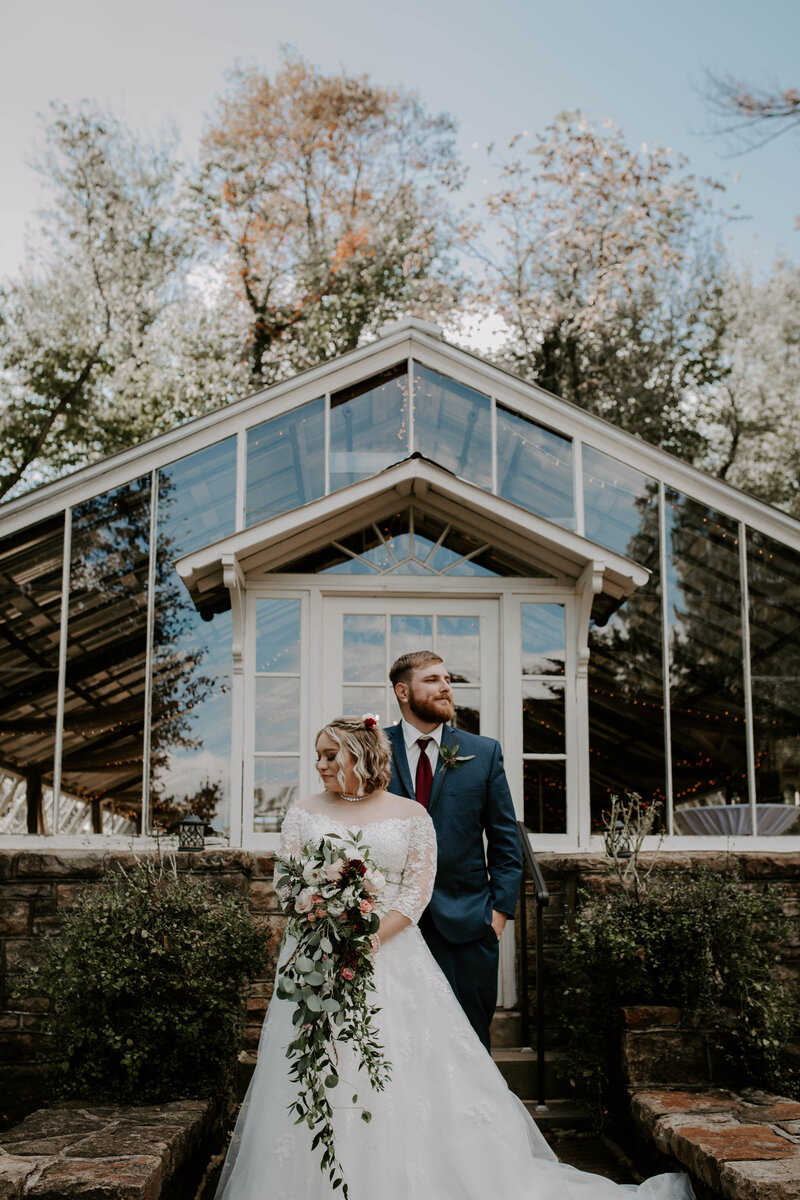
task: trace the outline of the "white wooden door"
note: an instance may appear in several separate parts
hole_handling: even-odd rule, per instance
[[[324,600],[322,713],[320,723],[330,715],[379,714],[383,724],[398,723],[401,714],[387,678],[392,663],[403,653],[429,648],[440,654],[450,672],[456,710],[455,724],[472,732],[502,739],[499,600],[371,597],[329,597]],[[502,939],[498,984],[498,1004],[510,1007],[516,1000],[513,921]]]
[[[334,715],[361,715],[367,712],[379,714],[383,724],[397,723],[401,716],[387,676],[392,663],[402,653],[429,648],[440,654],[450,671],[456,707],[456,726],[499,739],[501,732],[499,661],[499,617],[497,600],[453,600],[440,598],[328,597],[323,600],[323,685],[321,689],[320,723]]]

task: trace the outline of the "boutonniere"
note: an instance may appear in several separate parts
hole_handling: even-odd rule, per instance
[[[473,760],[475,755],[458,755],[458,744],[454,743],[451,747],[444,744],[440,745],[439,754],[443,767],[446,768],[458,769],[464,763]]]

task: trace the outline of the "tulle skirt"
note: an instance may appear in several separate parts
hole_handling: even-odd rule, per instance
[[[375,978],[381,1040],[393,1070],[384,1092],[373,1092],[344,1049],[340,1063],[340,1084],[331,1094],[335,1110],[336,1149],[348,1184],[350,1200],[535,1200],[609,1200],[633,1194],[643,1200],[691,1200],[694,1194],[685,1175],[659,1175],[640,1185],[621,1185],[559,1163],[522,1103],[510,1090],[468,1022],[417,928],[411,925],[386,943],[376,957]],[[238,1118],[215,1200],[326,1200],[341,1193],[320,1170],[321,1147],[311,1151],[312,1133],[306,1125],[295,1125],[288,1109],[295,1095],[284,1050],[294,1036],[293,1003],[273,998],[262,1030],[256,1069]],[[367,1124],[351,1102],[355,1090],[373,1117]]]

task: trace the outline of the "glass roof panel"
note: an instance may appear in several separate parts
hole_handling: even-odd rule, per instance
[[[497,403],[497,483],[499,495],[566,528],[575,529],[573,491],[573,454],[570,440]]]
[[[402,363],[354,386],[332,395],[330,402],[330,455],[329,466],[331,492],[377,473],[408,456],[408,381],[406,364]]]
[[[415,362],[414,367],[414,438],[415,450],[459,476],[487,489],[492,486],[491,405],[489,397]]]
[[[174,462],[159,470],[159,522],[164,527],[160,549],[162,553],[171,552],[175,559],[229,535],[235,530],[236,462],[236,439],[231,437]],[[169,547],[165,542],[167,524],[169,528]]]
[[[248,528],[272,515],[294,509],[322,496],[325,490],[325,471],[324,454],[325,428],[324,397],[267,421],[247,431],[247,456],[245,524]]]
[[[657,522],[658,500],[658,482],[651,477],[585,444],[582,451],[585,524],[585,537],[625,556],[635,557],[633,551],[643,523]]]

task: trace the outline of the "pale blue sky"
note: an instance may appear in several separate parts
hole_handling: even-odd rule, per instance
[[[0,277],[13,273],[22,258],[25,228],[41,198],[37,178],[26,163],[38,128],[36,116],[52,100],[96,99],[141,132],[152,132],[171,119],[182,133],[184,155],[191,157],[204,120],[223,84],[223,72],[237,60],[274,70],[281,43],[289,42],[320,67],[370,74],[376,82],[416,87],[429,109],[450,111],[459,121],[463,158],[472,168],[471,195],[481,193],[485,143],[502,142],[521,130],[539,131],[561,110],[581,107],[596,120],[610,118],[622,127],[631,145],[654,141],[687,154],[696,173],[721,178],[730,184],[728,199],[750,218],[730,228],[731,254],[763,273],[777,254],[800,257],[800,233],[792,227],[800,206],[800,137],[787,134],[763,150],[726,160],[722,144],[701,135],[713,123],[701,100],[705,69],[758,83],[800,86],[800,4],[791,0],[691,0],[608,0],[604,5],[584,0],[406,0],[402,5],[375,0],[295,0],[292,4],[247,0],[0,0],[0,151],[3,168]]]

